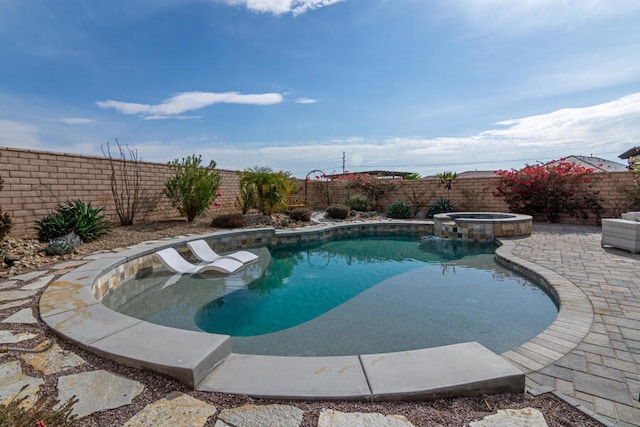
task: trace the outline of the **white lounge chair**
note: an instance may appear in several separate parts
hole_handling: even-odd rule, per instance
[[[225,258],[231,258],[245,264],[256,261],[259,257],[255,254],[251,252],[242,250],[241,251],[237,251],[227,255],[220,255],[213,250],[205,240],[198,240],[187,242],[187,245],[196,258],[205,262],[213,262],[218,259]]]
[[[206,264],[198,265],[193,264],[184,259],[174,248],[166,248],[155,253],[154,256],[165,265],[166,268],[175,273],[191,274],[202,273],[209,271],[215,271],[227,274],[230,274],[243,267],[243,263],[237,260],[229,258],[218,259],[212,262]]]

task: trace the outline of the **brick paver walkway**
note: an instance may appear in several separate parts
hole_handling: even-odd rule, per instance
[[[583,227],[540,224],[535,224],[533,234],[528,238],[517,240],[513,254],[554,271],[570,280],[586,294],[591,302],[595,315],[591,330],[584,340],[560,360],[536,372],[528,374],[527,380],[529,387],[552,388],[574,400],[578,404],[616,425],[623,426],[640,426],[640,255],[633,255],[628,252],[611,248],[600,248],[601,230],[596,227]]]

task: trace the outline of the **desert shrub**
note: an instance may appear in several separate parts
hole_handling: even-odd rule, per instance
[[[400,219],[405,219],[411,217],[411,209],[403,200],[399,200],[390,205],[387,210],[387,216],[391,218]]]
[[[335,204],[330,206],[326,208],[326,213],[330,218],[339,219],[345,219],[349,216],[350,212],[350,208],[348,206],[339,204]]]
[[[86,203],[80,200],[68,201],[61,205],[58,205],[55,211],[41,220],[35,222],[35,227],[40,241],[48,241],[64,235],[70,232],[74,232],[85,242],[92,241],[109,232],[109,225],[103,213],[102,212],[104,208],[93,208],[90,202]]]
[[[201,156],[192,155],[191,157],[184,158],[180,161],[176,160],[172,161],[168,165],[174,176],[165,183],[165,194],[170,201],[173,207],[176,208],[181,215],[186,217],[188,222],[192,222],[195,218],[204,214],[216,199],[221,181],[221,176],[215,169],[216,164],[213,160],[207,167],[201,166]]]
[[[110,142],[106,143],[106,150],[102,147],[103,154],[107,157],[111,171],[110,179],[111,189],[117,214],[120,220],[122,226],[132,225],[138,210],[140,199],[141,173],[141,162],[138,158],[137,150],[131,148],[126,145],[126,149],[122,147],[117,139],[115,140],[119,153],[119,161],[114,160],[110,148]]]
[[[4,238],[10,231],[12,227],[12,221],[10,215],[7,213],[2,211],[0,207],[0,240],[1,242]],[[0,177],[0,192],[3,188],[4,181]]]
[[[217,228],[241,228],[246,226],[246,222],[244,216],[240,214],[226,214],[224,215],[220,215],[214,218],[213,219],[211,225]]]
[[[32,407],[28,407],[23,402],[29,397],[23,394],[23,397],[18,398],[14,398],[4,403],[0,403],[0,425],[4,426],[23,427],[46,426],[69,426],[74,425],[77,415],[73,414],[73,405],[79,400],[74,396],[62,405],[57,399],[49,398],[39,398]],[[17,395],[19,395],[26,390],[27,386],[25,384]]]
[[[61,255],[73,253],[77,247],[76,243],[72,239],[66,238],[57,238],[50,241],[45,249],[45,253],[48,255]]]
[[[0,241],[2,241],[10,231],[12,227],[12,221],[10,215],[6,212],[2,212],[1,208],[0,210]]]
[[[512,212],[531,215],[538,220],[554,222],[563,214],[587,218],[590,212],[595,213],[598,218],[602,210],[601,199],[593,188],[593,183],[599,179],[592,169],[562,160],[545,164],[527,165],[519,170],[502,170],[495,172],[500,179],[498,185],[493,194],[497,197],[504,197],[507,204]]]
[[[443,198],[439,198],[436,202],[427,206],[427,214],[430,218],[437,214],[442,213],[453,212],[454,208],[448,199]]]
[[[289,216],[292,220],[308,222],[311,218],[312,212],[310,209],[304,208],[297,208],[292,210],[289,214]]]
[[[371,204],[368,197],[362,194],[357,194],[349,197],[349,207],[356,211],[362,212],[366,212],[370,210]]]

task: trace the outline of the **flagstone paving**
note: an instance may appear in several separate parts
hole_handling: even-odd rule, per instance
[[[301,423],[304,412],[297,407],[285,405],[243,405],[243,406],[222,411],[219,415],[215,427],[257,427],[269,425],[283,427],[298,427]]]
[[[209,417],[215,414],[217,410],[215,406],[209,404],[179,392],[174,392],[159,400],[147,406],[124,424],[124,427],[137,427],[167,425],[178,426],[191,426],[195,427],[204,425]]]
[[[600,228],[535,224],[531,237],[514,239],[513,255],[536,264],[561,275],[575,284],[587,295],[591,306],[580,308],[594,313],[594,319],[586,336],[573,349],[563,338],[565,331],[548,334],[546,343],[533,343],[527,347],[527,357],[537,359],[538,369],[527,371],[527,388],[532,394],[552,392],[607,425],[640,426],[640,255],[600,246]],[[285,405],[247,405],[218,412],[214,406],[180,393],[171,393],[142,409],[128,420],[126,426],[161,425],[204,425],[213,414],[217,416],[216,427],[266,425],[300,426],[303,413],[298,407]],[[17,321],[33,328],[37,317],[31,308],[18,308],[31,302],[39,291],[65,270],[85,262],[74,261],[60,264],[47,270],[31,272],[0,282],[0,310],[8,310],[7,316],[0,321],[0,348],[21,346],[32,348],[34,342],[41,342],[34,350],[41,350],[49,344],[45,336],[29,332],[19,333],[10,329]],[[57,385],[58,398],[63,402],[74,394],[80,398],[73,411],[81,416],[129,404],[144,388],[141,383],[100,370],[89,371],[59,377]],[[0,401],[10,399],[26,384],[27,388],[21,395],[30,396],[26,403],[32,404],[36,393],[44,383],[43,379],[26,374],[24,369],[29,368],[46,375],[59,374],[84,364],[84,360],[72,352],[55,344],[45,351],[37,353],[20,353],[20,360],[0,363]],[[319,419],[319,426],[361,425],[410,426],[409,422],[397,416],[326,411]],[[519,414],[506,411],[485,418],[486,423],[476,422],[473,426],[518,425],[516,420],[505,424],[500,421]],[[537,416],[532,411],[529,425],[546,425],[533,423]],[[549,364],[545,362],[559,355],[559,359]],[[576,325],[582,327],[581,319],[576,319]]]
[[[404,416],[396,415],[385,415],[374,413],[348,413],[332,410],[323,410],[319,416],[318,427],[414,427]]]
[[[63,403],[76,396],[78,400],[73,406],[73,413],[80,417],[99,411],[118,407],[130,404],[135,397],[143,391],[143,385],[136,381],[130,380],[103,370],[98,370],[63,376],[58,379],[58,400]]]
[[[26,308],[28,309],[23,309],[4,319],[2,322],[7,323],[37,324],[38,322],[34,316],[31,308]]]
[[[547,425],[543,414],[535,408],[525,408],[520,410],[515,410],[511,409],[507,410],[498,410],[496,414],[485,417],[483,420],[470,423],[470,427],[546,427]]]
[[[31,407],[36,401],[36,395],[44,381],[40,378],[32,377],[25,374],[22,370],[21,364],[17,361],[12,361],[0,365],[0,403],[5,404],[12,399],[26,398],[23,403],[23,407]]]

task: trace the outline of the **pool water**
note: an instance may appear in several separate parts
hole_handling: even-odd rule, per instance
[[[503,352],[524,343],[545,329],[557,316],[557,307],[543,290],[528,280],[495,264],[493,244],[451,241],[431,237],[422,239],[406,238],[364,238],[332,241],[311,246],[270,250],[271,262],[267,265],[252,264],[232,277],[183,276],[176,281],[176,277],[152,277],[144,280],[156,281],[143,293],[130,298],[109,294],[104,303],[121,312],[156,323],[232,336],[232,350],[237,353],[280,355],[329,356],[410,350],[475,340],[496,352]],[[147,307],[155,301],[154,309]]]

